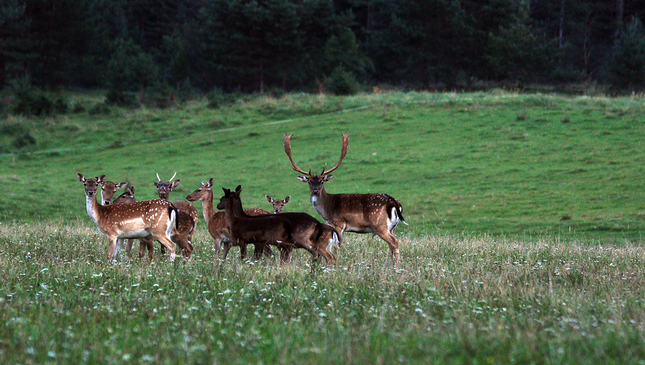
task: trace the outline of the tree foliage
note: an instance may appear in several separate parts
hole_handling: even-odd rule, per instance
[[[617,88],[640,87],[639,68],[642,64],[632,23],[623,20],[635,18],[642,23],[645,10],[645,2],[621,0],[209,0],[5,0],[0,3],[0,89],[14,80],[29,76],[37,87],[103,87],[140,90],[154,84],[197,87],[205,92],[218,88],[225,91],[263,92],[274,89],[316,90],[333,74],[349,74],[361,83],[385,83],[416,88],[441,87],[450,88],[467,87],[475,81],[494,82],[519,79],[542,82],[607,81]]]

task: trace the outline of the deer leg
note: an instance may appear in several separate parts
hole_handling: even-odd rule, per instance
[[[265,251],[266,244],[255,243],[254,246],[254,259],[255,261],[259,261],[261,259],[262,255]]]
[[[223,249],[223,260],[226,260],[226,258],[230,249],[232,246],[232,242],[228,241],[226,242],[224,242]],[[246,251],[244,250],[240,252],[242,252],[242,255],[245,255]],[[241,258],[244,259],[244,257]]]
[[[154,240],[151,235],[141,239],[140,240],[139,257],[142,258],[144,254],[144,250],[147,249],[148,253],[148,257],[150,261],[154,261],[153,260]]]
[[[397,266],[400,262],[400,257],[398,239],[397,241],[396,237],[387,231],[385,232],[377,232],[377,235],[387,242],[389,246],[391,255],[391,257]]]
[[[128,257],[129,259],[134,239],[128,239],[127,241],[125,251],[126,249],[126,254]]]
[[[116,247],[117,242],[117,238],[115,237],[109,239],[109,243],[107,251],[108,260],[111,261],[113,261],[115,257]]]
[[[155,238],[167,249],[170,253],[170,262],[174,261],[175,257],[175,245],[172,241],[168,236],[160,236]]]
[[[219,262],[219,258],[220,254],[221,246],[222,239],[220,238],[219,240],[215,239],[214,242],[215,253],[214,258],[214,262],[217,263]]]

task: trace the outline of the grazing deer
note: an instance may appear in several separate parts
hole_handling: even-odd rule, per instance
[[[177,228],[176,233],[171,237],[173,241],[185,247],[190,247],[191,253],[193,248],[192,244],[194,233],[198,218],[198,211],[191,203],[185,200],[177,200],[171,203],[179,210],[177,221]],[[169,181],[162,181],[157,173],[156,175],[159,181],[153,182],[157,189],[159,197],[162,200],[169,201],[169,195],[171,191],[179,185],[181,179],[173,180],[176,175],[176,172]],[[162,254],[165,252],[162,244]]]
[[[399,244],[394,234],[397,224],[401,222],[407,225],[402,215],[402,205],[390,195],[373,193],[367,194],[328,194],[323,185],[332,178],[331,172],[337,169],[346,155],[348,148],[349,138],[348,134],[343,134],[342,141],[341,156],[336,165],[327,170],[326,165],[320,174],[314,175],[299,168],[293,159],[290,142],[293,136],[285,134],[283,139],[285,151],[294,170],[305,175],[297,177],[300,181],[308,182],[310,190],[310,199],[313,207],[325,221],[339,230],[343,235],[345,231],[359,233],[374,233],[380,237],[388,243],[392,258],[398,266],[400,261]]]
[[[86,197],[86,208],[89,216],[95,223],[99,231],[108,238],[109,242],[107,253],[110,261],[114,260],[123,240],[127,238],[141,238],[151,235],[165,246],[170,253],[170,260],[173,261],[175,257],[175,246],[170,237],[172,232],[175,228],[176,223],[177,209],[170,203],[158,199],[127,204],[114,204],[103,206],[96,200],[98,186],[104,182],[105,174],[99,177],[86,179],[82,174],[77,173],[78,179],[83,183]]]
[[[286,254],[286,250],[293,247],[294,243],[291,232],[292,227],[288,220],[276,215],[266,215],[253,217],[245,216],[236,216],[236,203],[241,212],[241,203],[239,200],[239,193],[241,190],[241,185],[236,188],[237,197],[228,189],[223,188],[224,194],[220,199],[217,209],[224,210],[225,216],[225,221],[230,234],[230,238],[233,243],[243,247],[247,244],[252,243],[256,246],[255,253],[255,259],[259,261],[263,245],[273,245],[277,246],[281,253],[281,261],[284,262],[289,258]]]
[[[224,244],[223,260],[225,260],[232,245],[240,246],[241,256],[242,261],[246,258],[246,245],[241,246],[236,242],[231,241],[229,231],[226,224],[224,211],[216,211],[213,206],[213,193],[212,189],[213,183],[213,178],[210,178],[208,182],[204,183],[192,193],[185,198],[189,201],[202,201],[203,209],[203,215],[206,222],[209,233],[214,239],[216,250],[216,260],[219,260],[220,245]],[[271,214],[262,208],[250,208],[243,211],[250,216]],[[264,255],[271,256],[272,252],[269,246],[264,246]],[[256,251],[255,254],[256,257],[261,255],[262,251]],[[256,246],[256,250],[261,248]]]
[[[274,199],[268,195],[264,195],[269,203],[273,205],[273,210],[274,214],[282,213],[284,205],[285,205],[289,202],[290,198],[290,196],[288,196],[284,199],[282,200],[278,199]]]
[[[325,223],[321,223],[316,219],[308,214],[304,213],[287,213],[283,212],[283,207],[290,201],[290,195],[282,200],[273,198],[267,195],[265,195],[269,203],[273,205],[274,214],[278,214],[290,220],[293,229],[292,234],[297,244],[304,240],[299,237],[304,237],[305,248],[314,255],[314,261],[321,254],[328,261],[336,262],[335,256],[331,251],[331,247],[335,243],[339,248],[342,240],[339,233],[331,226]],[[306,245],[311,241],[312,245]],[[291,252],[289,250],[289,260]],[[316,253],[312,252],[315,248]]]
[[[154,241],[151,235],[146,237],[139,239],[140,243],[138,256],[140,260],[144,256],[144,252],[147,248],[148,253],[148,257],[151,262],[153,259],[153,245]],[[112,204],[127,204],[136,202],[134,195],[135,187],[133,186],[126,189],[125,192],[113,200]],[[134,239],[128,239],[126,245],[126,253],[129,257]]]

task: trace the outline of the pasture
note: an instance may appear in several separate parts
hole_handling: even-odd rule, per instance
[[[112,110],[109,115],[91,116],[86,113],[42,119],[4,118],[0,143],[7,145],[27,130],[37,143],[0,159],[0,268],[4,278],[0,298],[3,325],[0,335],[1,363],[371,363],[638,363],[645,357],[643,287],[645,208],[643,202],[643,98],[572,97],[495,92],[465,94],[391,93],[344,97],[288,95],[280,99],[255,96],[215,110],[198,101],[167,110]],[[155,198],[155,172],[164,179],[176,172],[182,183],[171,193],[171,200],[183,198],[212,176],[216,200],[221,187],[232,188],[241,183],[243,206],[270,208],[263,195],[292,198],[285,211],[303,211],[319,218],[309,203],[307,185],[298,181],[282,148],[282,134],[293,133],[293,155],[299,166],[315,172],[338,161],[341,133],[350,133],[349,153],[326,187],[328,192],[384,192],[401,201],[407,225],[397,228],[403,262],[398,270],[391,264],[386,243],[368,235],[346,234],[335,266],[312,264],[308,253],[296,249],[292,264],[280,267],[276,258],[242,263],[235,247],[224,264],[213,265],[213,246],[200,215],[193,259],[171,263],[157,253],[154,264],[122,257],[114,264],[106,262],[106,243],[86,214],[84,192],[75,172],[91,176],[106,174],[111,181],[126,181],[135,186],[138,200]],[[75,103],[93,103],[98,96],[73,94]]]

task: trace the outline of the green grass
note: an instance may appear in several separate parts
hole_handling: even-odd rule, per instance
[[[495,92],[466,94],[390,93],[342,98],[291,94],[280,100],[255,96],[213,111],[202,100],[166,110],[113,110],[109,116],[90,116],[86,113],[41,119],[6,118],[0,122],[0,145],[9,149],[23,126],[38,143],[0,156],[0,270],[4,279],[0,291],[0,362],[9,364],[74,363],[330,363],[334,364],[449,363],[480,364],[507,363],[640,363],[645,356],[644,253],[643,154],[643,98],[570,97]],[[170,198],[183,198],[212,176],[216,187],[243,186],[243,205],[270,208],[263,195],[292,196],[286,211],[305,211],[317,217],[308,200],[308,187],[297,179],[282,148],[282,134],[294,133],[292,144],[295,159],[303,169],[319,170],[338,161],[341,133],[350,133],[349,154],[326,187],[329,192],[386,192],[402,202],[407,225],[396,229],[401,241],[401,268],[393,268],[385,242],[367,235],[346,234],[337,266],[312,265],[308,253],[296,249],[292,265],[280,266],[276,257],[256,263],[240,262],[236,248],[223,265],[213,265],[213,243],[199,220],[193,260],[170,263],[156,251],[155,264],[121,258],[114,264],[106,263],[106,243],[87,216],[82,186],[75,172],[133,183],[139,200],[155,198],[155,172],[168,179],[176,170],[182,182]],[[79,103],[95,104],[97,95],[75,96]]]

